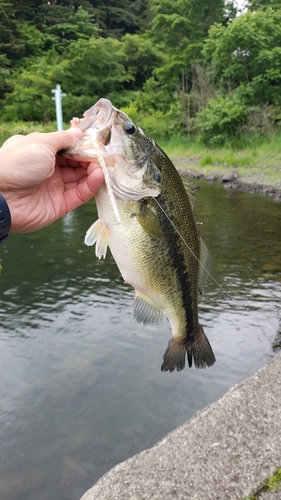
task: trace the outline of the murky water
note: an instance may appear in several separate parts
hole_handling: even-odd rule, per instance
[[[266,363],[281,342],[280,306],[281,296],[281,204],[261,196],[224,189],[220,186],[202,183],[197,195],[197,218],[204,223],[201,230],[212,254],[212,274],[217,282],[209,279],[200,308],[200,318],[218,360],[214,367],[204,370],[186,369],[179,373],[161,373],[160,367],[170,334],[169,324],[156,328],[146,328],[131,322],[132,290],[124,284],[111,257],[97,262],[93,249],[83,245],[84,232],[95,219],[94,203],[90,203],[48,228],[30,235],[12,235],[0,248],[3,270],[0,279],[0,491],[0,500],[42,500],[46,499],[77,500],[100,476],[117,463],[154,444],[168,432],[187,420],[199,409],[219,398],[230,387],[249,376]]]

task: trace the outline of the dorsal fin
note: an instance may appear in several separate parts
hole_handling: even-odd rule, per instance
[[[181,179],[185,189],[190,201],[193,212],[194,212],[195,206],[196,198],[194,194],[194,190],[193,186],[185,177],[181,177]]]
[[[200,237],[200,259],[198,281],[198,292],[202,295],[203,295],[204,287],[207,279],[210,273],[211,263],[211,257],[208,249],[202,237]]]

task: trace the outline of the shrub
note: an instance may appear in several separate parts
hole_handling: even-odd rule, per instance
[[[246,115],[246,109],[240,98],[234,94],[224,96],[218,96],[220,97],[210,99],[206,108],[201,111],[198,116],[198,121],[199,129],[202,141],[211,145],[221,145],[229,138],[238,134],[239,132],[239,127],[244,123]]]

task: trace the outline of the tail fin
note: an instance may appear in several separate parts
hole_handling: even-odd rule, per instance
[[[180,337],[172,337],[169,342],[168,347],[164,354],[163,359],[164,360],[161,367],[161,371],[169,371],[171,372],[175,370],[180,371],[185,368],[185,355],[187,355],[188,364],[191,368],[193,360],[195,368],[205,368],[213,365],[216,360],[210,344],[204,332],[203,328],[199,325],[197,330],[192,337],[195,340],[191,343]]]

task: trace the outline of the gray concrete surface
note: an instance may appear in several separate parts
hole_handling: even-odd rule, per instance
[[[266,478],[274,473],[281,464],[281,353],[253,376],[232,388],[219,400],[196,414],[192,419],[169,434],[153,447],[116,466],[106,474],[89,490],[83,496],[81,500],[182,500],[186,499],[199,500],[240,500],[258,492]],[[260,500],[281,499],[281,491],[273,493],[260,491]]]

